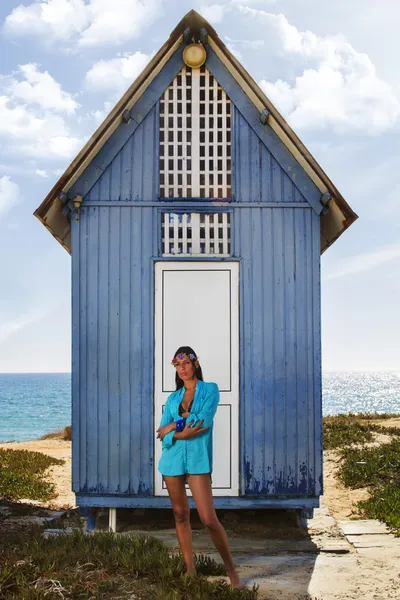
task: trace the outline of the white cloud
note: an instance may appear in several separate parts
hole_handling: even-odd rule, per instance
[[[14,182],[13,182],[9,176],[4,176],[0,178],[0,218],[5,216],[21,199],[19,186]]]
[[[46,71],[40,72],[37,65],[33,64],[26,64],[19,67],[23,80],[19,81],[14,77],[10,78],[9,84],[5,86],[6,93],[13,99],[21,101],[28,104],[38,105],[45,109],[51,109],[60,112],[64,112],[68,114],[73,114],[79,106],[69,93],[63,91],[60,84]]]
[[[239,39],[233,39],[227,36],[224,36],[224,38],[228,43],[241,45],[242,46],[246,48],[255,49],[253,50],[258,50],[263,47],[264,47],[265,43],[266,42],[262,39],[251,40]]]
[[[237,49],[235,45],[229,42],[227,42],[226,45],[230,52],[236,57],[239,62],[242,62],[243,60],[243,56],[241,52]]]
[[[38,176],[44,178],[48,178],[49,176],[45,170],[38,169],[35,171]]]
[[[35,35],[40,37],[44,42],[53,41],[68,43],[76,43],[82,47],[94,46],[106,44],[117,45],[129,40],[142,33],[144,28],[160,16],[163,0],[106,0],[44,0],[27,5],[20,5],[7,16],[4,27],[6,33],[10,35]]]
[[[293,126],[300,128],[320,128],[333,127],[341,133],[351,130],[357,130],[378,133],[394,127],[400,118],[400,98],[396,91],[386,82],[379,78],[374,65],[366,54],[358,52],[341,36],[319,36],[309,31],[300,31],[281,14],[277,15],[263,11],[241,6],[240,11],[255,18],[270,29],[267,34],[275,51],[282,56],[289,55],[292,59],[297,59],[295,66],[302,69],[302,74],[296,77],[293,83],[279,80],[274,83],[263,80],[259,83],[266,94],[285,115]]]
[[[13,35],[26,35],[51,36],[60,40],[66,40],[78,34],[89,25],[89,16],[87,6],[83,0],[46,0],[42,2],[34,2],[27,6],[22,4],[15,8],[6,18],[4,27],[6,32]]]
[[[7,138],[8,152],[12,154],[23,154],[34,157],[59,158],[69,158],[75,154],[83,144],[84,140],[72,136],[63,118],[48,111],[41,113],[30,110],[24,105],[18,105],[14,106],[10,103],[10,99],[5,96],[0,96],[0,138]]]
[[[379,207],[381,212],[385,215],[394,214],[400,214],[400,182],[388,193],[387,198],[383,197]],[[397,161],[397,166],[399,163]]]
[[[105,119],[110,112],[114,105],[110,102],[106,101],[104,104],[103,109],[96,110],[89,113],[89,117],[94,120],[96,126],[99,126]]]
[[[199,13],[208,21],[212,24],[216,24],[221,22],[226,14],[227,6],[219,4],[214,4],[212,5],[202,5],[199,10]]]
[[[400,259],[400,244],[392,244],[377,249],[373,251],[353,256],[349,260],[340,261],[336,267],[326,276],[324,277],[324,281],[368,271],[394,259]]]
[[[137,51],[133,54],[125,54],[109,60],[101,60],[94,64],[87,73],[85,77],[85,83],[86,87],[97,91],[113,91],[113,97],[119,97],[132,83],[149,62],[150,56]]]
[[[240,50],[238,50],[237,46],[244,48],[248,48],[254,50],[258,50],[264,46],[264,40],[249,40],[233,39],[227,36],[224,37],[227,47],[234,56],[241,62],[243,62],[243,56]]]
[[[0,342],[2,342],[13,334],[42,319],[46,316],[46,311],[42,309],[38,309],[31,312],[24,313],[17,317],[8,320],[3,316],[0,323]]]

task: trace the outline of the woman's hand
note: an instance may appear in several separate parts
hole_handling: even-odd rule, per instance
[[[203,420],[200,420],[194,427],[190,427],[190,426],[194,421],[189,422],[186,423],[185,427],[182,432],[178,432],[179,438],[182,439],[190,439],[205,431],[210,428],[206,427],[201,427]]]
[[[172,422],[157,429],[157,438],[161,440],[162,441],[165,435],[176,429],[176,423]]]

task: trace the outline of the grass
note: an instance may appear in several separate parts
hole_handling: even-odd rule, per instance
[[[357,414],[349,413],[349,415],[341,414],[329,417],[324,417],[323,422],[324,449],[330,449],[343,448],[355,443],[361,443],[372,442],[374,439],[373,433],[382,433],[395,436],[400,436],[400,428],[392,427],[387,427],[369,422],[370,420],[378,418],[382,419],[390,419],[399,416],[394,414],[387,414],[376,417],[376,413],[359,413]]]
[[[390,527],[396,530],[400,537],[400,438],[393,438],[391,442],[370,448],[346,448],[342,453],[343,459],[338,475],[345,485],[352,488],[370,487],[371,497],[365,501],[361,501],[356,504],[363,515],[369,518],[376,518],[384,521]]]
[[[18,500],[22,498],[41,501],[46,501],[55,497],[55,486],[46,477],[46,471],[50,466],[64,464],[63,460],[56,459],[41,453],[22,450],[0,449],[0,498],[10,501]]]
[[[370,496],[367,500],[358,502],[356,505],[362,517],[382,520],[392,529],[396,536],[400,537],[400,428],[383,426],[367,422],[375,418],[388,419],[400,416],[395,414],[379,415],[368,413],[342,415],[324,418],[324,449],[338,449],[341,460],[338,476],[346,486],[354,489],[364,487],[369,488]],[[374,433],[384,433],[392,437],[390,442],[368,447],[366,443],[374,441]]]
[[[90,537],[76,529],[72,535],[63,535],[46,539],[37,532],[0,541],[0,600],[30,600],[63,598],[85,600],[93,598],[120,599],[137,598],[141,600],[232,600],[240,598],[247,600],[257,599],[257,586],[243,592],[231,590],[227,582],[223,580],[210,582],[199,575],[186,580],[183,576],[185,566],[181,555],[170,555],[166,546],[158,540],[147,536],[115,535],[110,532],[100,532]],[[201,575],[224,575],[224,568],[209,557],[196,556],[196,566]]]
[[[61,440],[70,441],[72,440],[72,427],[67,425],[64,429],[53,432],[48,433],[38,438],[40,440],[57,439]]]

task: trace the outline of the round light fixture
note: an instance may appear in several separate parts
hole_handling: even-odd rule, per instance
[[[192,43],[185,47],[183,54],[183,59],[186,65],[194,69],[199,68],[203,65],[205,61],[207,56],[206,51],[204,47],[201,43]]]

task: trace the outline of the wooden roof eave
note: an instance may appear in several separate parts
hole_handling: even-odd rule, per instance
[[[261,113],[266,108],[269,114],[268,123],[320,190],[322,195],[329,192],[332,197],[329,203],[328,215],[321,217],[321,254],[359,217],[351,208],[330,179],[304,145],[284,118],[270,101],[252,77],[220,39],[218,35],[214,33],[209,38],[210,45]]]
[[[70,243],[65,243],[64,238],[65,228],[70,227],[66,216],[61,213],[63,206],[58,197],[63,193],[67,193],[74,183],[84,171],[95,155],[121,123],[124,110],[130,110],[183,40],[183,34],[176,37],[171,35],[167,41],[139,75],[119,101],[114,107],[69,166],[34,213],[33,213],[64,247],[71,253]],[[58,208],[57,223],[54,223],[55,211],[50,209],[54,206]]]
[[[99,127],[53,188],[34,214],[70,253],[70,236],[68,232],[68,222],[61,212],[59,196],[62,192],[67,192],[82,173],[97,153],[121,122],[123,111],[130,110],[182,41],[184,29],[189,28],[197,34],[202,28],[206,28],[208,35],[208,42],[256,107],[262,112],[266,109],[269,114],[268,123],[321,192],[321,196],[327,193],[331,195],[327,216],[321,216],[321,254],[359,217],[347,203],[323,170],[279,112],[269,100],[255,81],[224,44],[212,26],[195,11],[190,11],[175,28],[166,42],[130,87],[105,120]],[[49,208],[56,202],[59,214]]]

